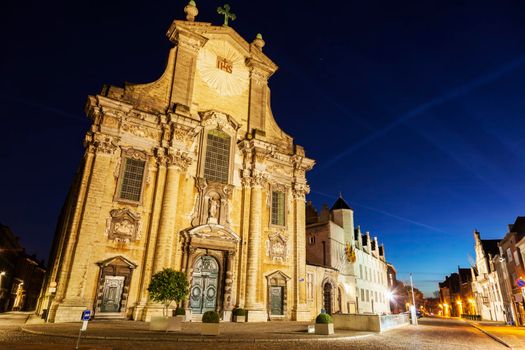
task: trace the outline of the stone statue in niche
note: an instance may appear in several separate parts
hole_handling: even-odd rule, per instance
[[[207,223],[217,224],[219,221],[221,205],[221,200],[219,195],[215,193],[212,193],[209,198],[208,201],[208,218]]]

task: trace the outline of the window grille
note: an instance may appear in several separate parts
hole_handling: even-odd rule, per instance
[[[208,180],[224,183],[228,183],[229,177],[230,147],[230,136],[221,130],[211,130],[207,136],[206,155],[204,169],[204,177]]]
[[[271,221],[273,225],[285,226],[285,193],[278,191],[272,191],[272,217]]]
[[[123,177],[121,183],[120,194],[120,198],[122,199],[139,202],[140,201],[143,181],[145,165],[146,162],[143,160],[134,159],[130,158],[125,158]]]

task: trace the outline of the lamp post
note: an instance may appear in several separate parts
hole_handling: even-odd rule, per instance
[[[412,273],[410,273],[410,280],[412,296],[412,302],[413,304],[411,308],[411,312],[413,321],[413,324],[417,326],[418,324],[417,316],[416,311],[417,310],[416,308],[414,292],[412,276]]]

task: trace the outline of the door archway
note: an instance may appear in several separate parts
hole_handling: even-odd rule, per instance
[[[332,314],[332,285],[328,282],[324,284],[323,291],[323,301],[324,301],[323,305],[326,313],[328,314]]]
[[[192,284],[190,290],[190,307],[193,314],[201,314],[207,311],[215,311],[217,304],[218,287],[219,265],[217,261],[213,256],[205,255],[198,258],[195,262],[192,275]]]

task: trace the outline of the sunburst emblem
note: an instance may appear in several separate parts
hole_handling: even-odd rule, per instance
[[[217,91],[220,96],[233,96],[240,95],[247,89],[249,80],[249,72],[245,65],[243,56],[230,44],[226,42],[210,41],[200,50],[197,60],[197,65],[198,71],[203,81],[210,87]]]

